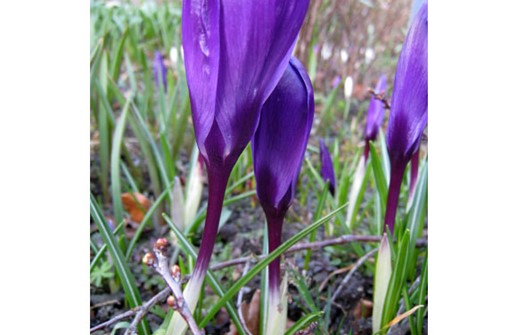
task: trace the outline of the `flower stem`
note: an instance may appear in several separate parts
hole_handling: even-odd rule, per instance
[[[268,233],[269,253],[273,252],[277,248],[281,245],[281,236],[284,217],[284,213],[266,213],[267,222],[268,226]],[[274,296],[274,294],[278,295],[280,291],[281,276],[280,263],[280,256],[272,261],[269,265],[269,294]]]
[[[229,173],[217,171],[211,171],[215,169],[208,169],[208,199],[207,212],[203,234],[196,263],[192,277],[200,280],[204,279],[214,247],[218,230],[219,223],[222,210],[226,186],[229,178]]]
[[[388,226],[392,234],[394,230],[395,220],[398,204],[400,191],[405,168],[405,164],[401,164],[392,166],[390,176],[390,182],[389,186],[387,203],[386,208],[385,219],[384,224]]]

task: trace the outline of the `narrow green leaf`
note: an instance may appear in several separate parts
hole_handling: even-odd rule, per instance
[[[126,28],[123,33],[122,36],[119,41],[117,47],[113,56],[110,71],[111,77],[115,83],[117,82],[119,77],[124,48],[124,44],[126,39],[128,35],[128,29]]]
[[[415,190],[413,202],[409,213],[407,226],[410,232],[410,241],[409,252],[410,250],[409,273],[410,279],[413,279],[416,274],[416,266],[418,251],[416,247],[416,241],[422,234],[425,222],[427,210],[428,166],[426,161],[421,167],[419,174],[419,179]]]
[[[92,272],[92,271],[104,254],[107,249],[107,245],[105,243],[98,251],[95,256],[92,260],[90,266],[90,272]],[[118,234],[121,230],[124,225],[125,222],[120,222],[119,224],[113,231],[114,236]]]
[[[127,99],[120,118],[116,126],[113,138],[111,161],[111,182],[112,198],[115,220],[117,223],[123,221],[123,208],[121,198],[121,193],[120,163],[120,159],[121,145],[123,138],[129,108],[131,99]]]
[[[382,213],[385,213],[386,209],[387,193],[388,193],[387,186],[387,176],[384,170],[379,156],[373,142],[370,142],[370,153],[372,170],[373,170],[376,187],[376,189],[380,196]]]
[[[422,268],[422,272],[420,276],[420,286],[418,292],[418,298],[417,305],[425,305],[427,295],[428,275],[428,254],[426,251],[424,262]],[[418,335],[422,335],[423,326],[423,322],[425,314],[426,309],[422,309],[417,310],[416,317],[416,327]]]
[[[319,311],[320,312],[316,312],[306,315],[300,319],[293,325],[289,328],[285,334],[286,335],[293,335],[300,331],[309,327],[312,323],[317,322],[323,316],[323,312]]]
[[[401,295],[402,288],[406,281],[407,267],[409,251],[409,245],[410,233],[406,230],[401,241],[398,242],[398,251],[389,284],[383,311],[382,316],[381,328],[388,324],[395,316]]]
[[[117,240],[111,231],[93,195],[90,193],[90,213],[102,237],[108,248],[124,290],[126,298],[128,301],[131,308],[134,308],[141,305],[142,301],[134,278],[124,257],[122,252],[119,247]],[[145,317],[139,326],[139,333],[146,335],[151,333]]]

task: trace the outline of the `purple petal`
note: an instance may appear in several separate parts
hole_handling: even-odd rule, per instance
[[[378,134],[380,128],[384,119],[384,108],[383,103],[379,100],[372,96],[371,98],[366,121],[365,133],[364,137],[367,145],[369,141],[374,141]],[[381,93],[386,91],[386,76],[382,75],[378,81],[374,91],[377,93]]]
[[[313,89],[309,78],[304,68],[298,60],[292,58],[287,69],[273,92],[262,108],[260,122],[252,142],[254,167],[257,184],[257,195],[265,211],[272,210],[285,213],[292,201],[294,194],[296,182],[303,160],[314,115],[314,104]]]
[[[184,53],[185,70],[189,89],[193,121],[196,136],[202,155],[206,157],[204,142],[212,126],[215,114],[218,77],[220,57],[220,0],[184,0],[183,4],[182,17],[182,38]]]
[[[398,64],[395,78],[394,87],[387,133],[387,145],[392,164],[406,165],[417,148],[421,135],[427,123],[428,111],[428,23],[427,1],[425,1],[414,19],[404,42]]]
[[[189,85],[196,136],[200,151],[210,165],[223,165],[230,169],[251,138],[258,124],[260,108],[275,87],[286,68],[298,33],[303,22],[308,6],[309,0],[263,0],[259,1],[227,0],[184,0],[183,37],[187,78]]]
[[[334,168],[332,162],[331,157],[323,139],[320,139],[320,153],[321,169],[321,173],[323,180],[329,182],[329,189],[330,193],[334,196],[335,192],[335,177]]]

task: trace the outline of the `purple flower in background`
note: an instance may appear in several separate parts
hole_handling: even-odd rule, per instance
[[[413,155],[418,149],[422,133],[427,124],[428,108],[428,10],[427,0],[425,1],[415,17],[404,42],[398,64],[395,79],[386,139],[391,167],[391,174],[385,220],[385,224],[393,232],[401,184],[405,168]]]
[[[341,77],[338,75],[336,76],[335,76],[332,82],[332,89],[334,89],[339,85],[341,81]]]
[[[372,95],[369,106],[366,122],[365,130],[364,134],[365,144],[364,152],[365,160],[367,160],[369,155],[369,142],[375,140],[378,134],[380,128],[384,119],[385,112],[383,103]],[[380,93],[385,92],[386,88],[386,76],[382,74],[379,79],[375,88],[375,93]]]
[[[260,122],[252,141],[253,160],[257,187],[257,195],[267,218],[268,230],[269,252],[274,251],[281,243],[281,234],[284,217],[293,200],[298,176],[301,168],[314,116],[314,104],[313,89],[308,75],[302,64],[296,58],[291,58],[289,65],[277,86],[262,108]],[[278,295],[280,284],[280,260],[276,259],[269,266],[269,284],[271,296]]]
[[[167,70],[164,62],[163,57],[159,51],[156,51],[153,63],[153,70],[154,80],[157,87],[161,84],[163,85],[164,91],[165,93],[167,90]]]
[[[184,0],[182,11],[182,37],[186,75],[189,90],[196,141],[206,165],[208,177],[208,206],[203,235],[195,268],[185,292],[190,308],[194,310],[214,246],[227,183],[230,173],[238,158],[251,139],[258,125],[262,106],[278,83],[286,69],[309,4],[309,0],[267,0],[253,1],[231,0]],[[167,334],[183,334],[185,327],[184,321],[181,328],[175,327],[174,317]]]
[[[321,171],[321,175],[324,181],[325,182],[329,181],[329,190],[333,197],[335,194],[335,174],[333,165],[331,157],[323,139],[320,139],[320,151]]]

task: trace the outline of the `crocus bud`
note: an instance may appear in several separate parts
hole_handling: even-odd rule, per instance
[[[291,58],[289,65],[277,86],[262,108],[260,123],[252,141],[253,160],[257,187],[257,195],[266,215],[268,224],[269,248],[270,252],[274,250],[280,245],[283,220],[286,213],[293,200],[298,176],[303,160],[314,116],[314,104],[313,89],[309,77],[301,63],[296,58]],[[280,261],[277,259],[270,264],[269,271],[269,286],[272,292],[278,294],[280,287]]]
[[[377,137],[380,128],[384,119],[385,112],[383,103],[372,95],[369,106],[366,122],[364,135],[365,145],[365,152],[366,160],[368,156],[369,141],[374,141]],[[375,88],[375,92],[379,94],[385,93],[386,89],[386,76],[382,74],[379,79]]]
[[[323,139],[320,139],[320,151],[321,171],[321,175],[324,181],[329,183],[329,191],[334,197],[335,191],[335,175],[331,157]]]
[[[164,90],[166,93],[167,89],[167,70],[162,56],[160,52],[156,50],[153,65],[153,70],[154,80],[157,87],[161,85],[163,85]]]
[[[401,184],[405,168],[418,147],[422,133],[427,124],[428,108],[428,41],[428,8],[427,1],[424,2],[414,19],[404,42],[398,63],[395,79],[386,139],[388,152],[390,157],[391,173],[385,220],[385,224],[393,231]]]

